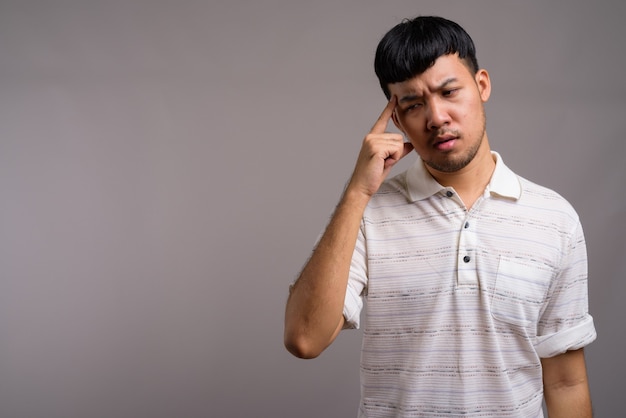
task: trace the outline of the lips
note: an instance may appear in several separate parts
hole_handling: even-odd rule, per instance
[[[452,149],[458,138],[457,136],[450,134],[440,135],[434,138],[433,146],[437,149],[442,151],[446,151]]]

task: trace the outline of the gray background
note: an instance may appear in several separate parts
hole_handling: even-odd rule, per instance
[[[4,418],[145,417],[346,417],[357,415],[360,332],[345,332],[322,357],[308,362],[291,357],[282,346],[282,319],[288,284],[294,279],[328,218],[351,171],[363,137],[386,104],[372,70],[374,48],[382,35],[404,17],[436,13],[460,22],[477,43],[479,63],[490,71],[494,91],[487,107],[489,140],[510,167],[527,178],[560,191],[577,208],[585,228],[590,258],[590,305],[600,338],[586,350],[596,416],[613,417],[623,414],[624,343],[625,244],[625,140],[626,94],[624,50],[626,3],[615,1],[574,2],[434,1],[150,1],[146,0],[58,1],[0,1],[0,416]]]

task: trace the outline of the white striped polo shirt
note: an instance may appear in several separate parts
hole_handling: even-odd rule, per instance
[[[493,151],[496,167],[489,185],[470,210],[466,209],[453,189],[441,186],[429,175],[420,159],[405,172],[385,182],[366,209],[353,257],[344,310],[347,327],[358,328],[361,309],[365,301],[365,320],[361,358],[361,401],[358,417],[542,417],[543,392],[540,359],[583,347],[593,341],[596,335],[592,317],[588,314],[586,245],[578,216],[569,203],[555,192],[517,176],[505,166],[500,156]]]

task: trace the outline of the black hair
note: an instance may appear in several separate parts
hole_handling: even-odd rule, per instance
[[[390,96],[388,84],[406,81],[422,73],[432,66],[439,56],[458,53],[459,57],[463,60],[470,71],[475,74],[479,69],[476,57],[475,46],[470,36],[461,26],[454,22],[437,16],[420,16],[413,19],[405,19],[389,31],[381,40],[377,47],[374,65],[376,74],[383,90],[389,100]]]

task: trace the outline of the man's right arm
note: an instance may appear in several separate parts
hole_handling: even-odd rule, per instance
[[[352,255],[354,250],[363,212],[368,202],[365,198],[346,191],[311,257],[303,269],[298,279],[291,289],[286,308],[285,323],[285,344],[288,350],[297,357],[306,358],[315,358],[332,342],[343,326],[343,307]]]
[[[332,343],[344,324],[343,309],[351,262],[363,214],[371,196],[376,192],[391,169],[398,161],[413,149],[412,145],[404,143],[402,135],[384,132],[395,107],[395,98],[391,99],[370,132],[365,139],[352,177],[323,235],[309,260],[291,289],[286,308],[284,342],[287,349],[298,358],[315,358]]]

